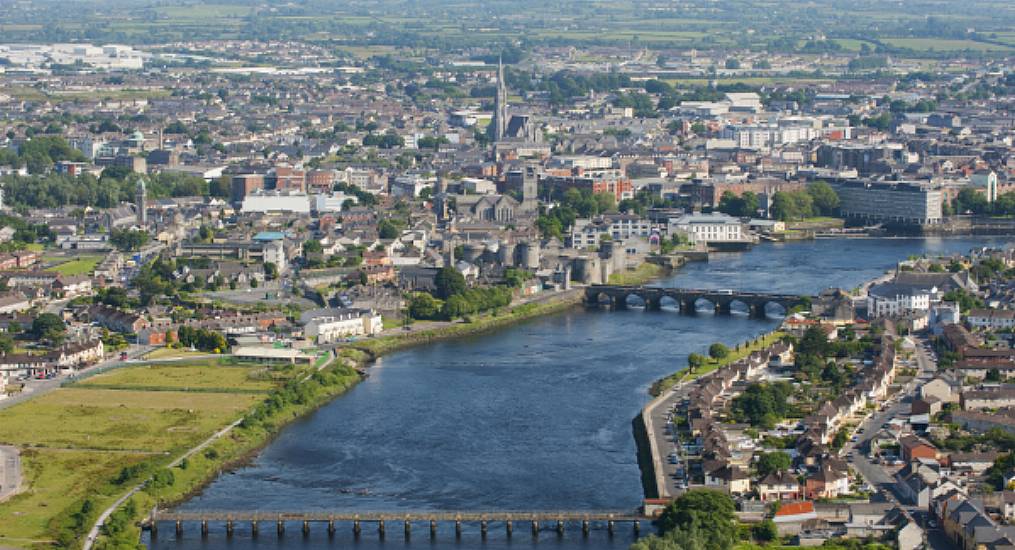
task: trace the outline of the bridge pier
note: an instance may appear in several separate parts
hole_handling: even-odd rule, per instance
[[[333,519],[329,519],[328,522],[327,530],[329,538],[333,538],[335,536],[336,530],[335,523]]]
[[[209,529],[207,520],[202,520],[201,523],[201,534],[202,538],[206,538],[207,537],[209,533]]]
[[[175,523],[175,534],[178,539],[182,537],[183,533],[183,529],[182,522],[178,520]]]
[[[614,520],[610,519],[607,523],[607,528],[609,536],[613,537],[615,530],[615,524]]]
[[[640,528],[640,523],[638,520],[634,520],[633,525],[633,529],[635,537],[639,536]]]
[[[302,533],[304,537],[308,537],[310,533],[310,525],[309,521],[305,520],[302,523]]]
[[[407,517],[404,521],[404,535],[406,540],[410,539],[411,535],[411,522]]]
[[[234,528],[233,522],[231,519],[227,519],[226,524],[226,532],[227,538],[231,538],[233,536]]]
[[[156,520],[152,519],[150,523],[150,528],[151,536],[153,539],[158,537],[158,525]]]
[[[538,537],[539,529],[539,524],[538,520],[534,519],[531,522],[531,529],[533,537]]]
[[[257,538],[259,529],[258,522],[257,520],[253,520],[252,522],[251,520],[251,532],[252,538]]]
[[[430,538],[432,539],[436,539],[437,535],[437,524],[436,520],[432,519],[430,521]]]
[[[505,521],[506,536],[511,539],[513,528],[512,521],[509,519]]]
[[[484,540],[487,536],[488,530],[488,527],[487,520],[483,519],[485,520],[481,520],[480,524],[481,530],[481,536]]]
[[[456,538],[461,538],[462,534],[462,523],[460,519],[456,519],[455,522],[455,534]]]
[[[589,520],[585,519],[587,520],[582,520],[582,532],[583,536],[588,537],[590,533],[590,524]]]
[[[280,537],[284,536],[285,530],[285,523],[282,519],[278,519],[276,527],[277,531],[277,535]]]
[[[557,520],[556,529],[558,536],[563,536],[565,529],[565,524],[563,520]]]
[[[353,531],[354,537],[358,538],[360,536],[361,532],[361,527],[360,520],[358,519],[354,519],[353,524]]]
[[[385,536],[385,530],[386,528],[384,519],[380,519],[378,522],[378,532],[379,538],[383,539]]]

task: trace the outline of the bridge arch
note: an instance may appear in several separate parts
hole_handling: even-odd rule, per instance
[[[659,308],[664,311],[681,312],[681,304],[679,300],[668,294],[664,294],[659,301]]]
[[[728,308],[730,314],[740,316],[751,316],[753,307],[746,301],[736,298],[729,301]]]
[[[644,309],[649,309],[650,302],[643,295],[636,292],[628,293],[623,299],[624,306],[631,308]]]
[[[764,303],[763,308],[763,313],[766,318],[783,318],[788,315],[789,309],[784,303],[775,301],[769,301]]]
[[[700,297],[694,300],[694,312],[699,313],[714,314],[716,311],[717,303],[710,299],[704,297]]]

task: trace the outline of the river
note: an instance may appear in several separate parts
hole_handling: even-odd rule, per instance
[[[385,356],[370,371],[370,376],[351,391],[286,429],[247,466],[219,477],[200,494],[181,506],[181,510],[332,510],[375,511],[464,510],[634,510],[643,496],[631,421],[648,399],[647,390],[652,381],[684,367],[689,352],[704,352],[713,341],[734,344],[774,328],[778,321],[731,316],[683,316],[673,312],[605,311],[579,308],[483,335],[436,343]],[[912,254],[964,252],[975,246],[1001,241],[984,238],[945,239],[829,240],[761,245],[748,252],[714,255],[709,263],[690,263],[659,285],[666,286],[724,288],[806,294],[832,287],[853,288],[893,267],[895,262]],[[166,524],[155,541],[143,540],[153,548],[247,549],[252,548],[475,548],[626,548],[632,540],[627,526],[611,539],[599,528],[586,538],[575,528],[560,536],[545,530],[536,543],[522,524],[508,540],[500,526],[492,526],[487,541],[480,541],[478,526],[466,526],[462,539],[456,542],[450,525],[443,525],[436,542],[431,542],[424,524],[417,524],[411,542],[404,539],[400,523],[391,525],[383,542],[368,523],[358,541],[344,523],[331,541],[320,524],[305,539],[294,523],[280,540],[268,524],[255,539],[244,524],[227,540],[222,525],[212,525],[210,537],[202,540],[197,525],[188,525],[181,541]]]

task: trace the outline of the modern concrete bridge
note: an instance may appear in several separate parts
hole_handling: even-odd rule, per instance
[[[413,525],[421,523],[428,527],[430,538],[436,538],[439,523],[454,523],[456,538],[462,535],[464,523],[478,524],[482,536],[486,537],[491,523],[497,523],[504,528],[507,535],[512,535],[515,524],[528,524],[533,536],[538,536],[542,525],[551,526],[559,534],[563,534],[568,524],[580,524],[583,535],[588,535],[594,525],[605,526],[611,536],[615,532],[618,523],[630,524],[635,534],[639,534],[641,521],[648,519],[633,511],[471,511],[369,512],[334,512],[320,511],[298,512],[244,511],[202,511],[188,512],[154,511],[146,522],[146,527],[150,529],[153,537],[157,536],[160,522],[174,524],[176,538],[182,537],[184,523],[200,523],[202,536],[209,535],[209,522],[223,524],[227,537],[232,536],[237,524],[248,524],[252,535],[257,537],[261,524],[274,525],[278,536],[283,536],[288,523],[299,523],[304,536],[309,536],[312,523],[326,523],[329,536],[335,535],[337,522],[351,524],[354,535],[360,536],[364,523],[375,525],[379,537],[384,538],[388,525],[401,525],[406,538],[410,537]]]
[[[732,314],[734,305],[748,313],[752,317],[765,317],[767,305],[774,304],[780,306],[788,313],[795,306],[809,306],[815,298],[810,296],[711,289],[695,289],[610,285],[592,285],[585,289],[585,302],[590,305],[608,305],[614,308],[622,308],[627,306],[629,297],[634,296],[642,300],[647,310],[658,310],[668,298],[683,313],[694,314],[700,305],[713,308],[717,313]]]

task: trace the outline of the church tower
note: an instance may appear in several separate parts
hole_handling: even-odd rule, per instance
[[[498,58],[498,66],[495,101],[494,126],[494,133],[492,137],[494,142],[500,141],[506,136],[507,120],[507,92],[504,74],[504,66],[501,58]]]
[[[147,217],[147,204],[146,200],[147,196],[144,178],[139,179],[139,180],[136,192],[136,201],[135,201],[137,210],[136,213],[138,226],[146,229],[148,220]]]

